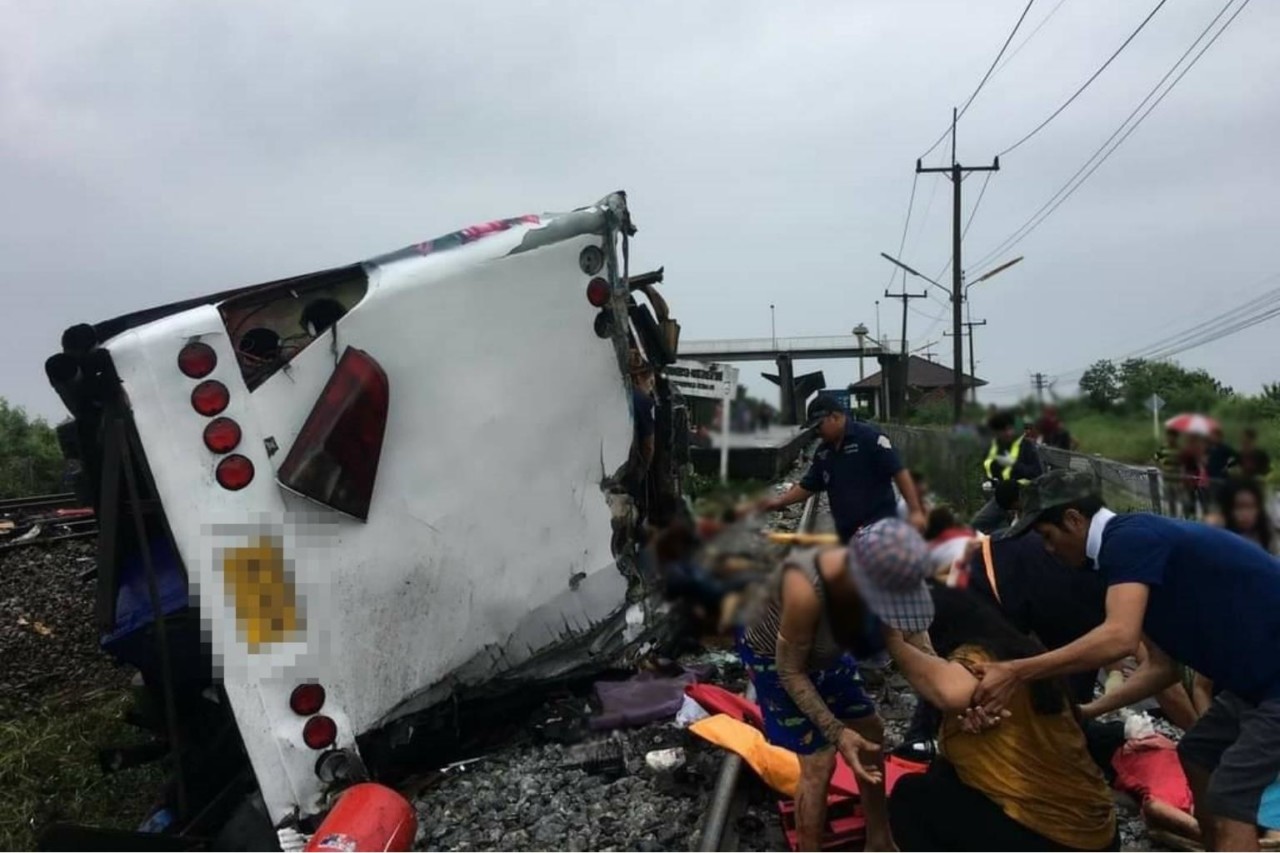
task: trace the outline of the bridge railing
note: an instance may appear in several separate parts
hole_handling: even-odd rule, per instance
[[[822,336],[773,337],[737,339],[691,340],[682,341],[679,347],[681,356],[713,356],[720,353],[767,351],[788,352],[794,351],[843,349],[855,354],[859,348],[857,338],[845,335]],[[862,348],[864,354],[873,355],[882,350],[872,342],[867,340]]]

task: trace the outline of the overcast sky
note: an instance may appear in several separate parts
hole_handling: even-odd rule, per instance
[[[353,261],[486,219],[586,205],[615,188],[627,189],[638,226],[632,269],[666,266],[666,294],[687,338],[767,336],[773,302],[779,336],[845,334],[859,321],[871,326],[892,269],[878,254],[898,251],[915,163],[977,84],[1023,9],[1024,0],[640,3],[566,2],[143,2],[0,2],[5,48],[0,54],[0,251],[5,273],[0,395],[56,421],[64,415],[42,372],[63,328],[168,301]],[[1122,355],[1280,285],[1276,200],[1280,170],[1274,147],[1280,125],[1280,2],[1254,2],[1118,151],[1041,228],[1000,259],[1025,254],[1025,262],[973,290],[980,377],[1024,392],[1030,370],[1065,376],[1097,358]],[[966,257],[976,262],[1039,208],[1119,125],[1223,5],[1219,0],[1171,0],[1092,86],[1034,139],[1002,158],[966,240]],[[1111,54],[1150,10],[1156,0],[1067,0],[1024,47],[1022,41],[1059,3],[1036,0],[1011,48],[1018,52],[991,78],[959,125],[959,160],[981,166],[1043,120]],[[1280,377],[1272,346],[1277,320],[1178,357],[1249,393]],[[922,174],[903,258],[932,276],[950,254],[950,183]],[[908,338],[950,358],[942,324],[912,313]],[[821,363],[832,386],[856,379],[856,362]],[[900,303],[881,303],[883,334],[899,337]],[[742,371],[754,393],[773,394],[753,364]],[[964,184],[966,216],[984,181],[978,174]],[[923,300],[912,308],[937,317],[946,306]]]

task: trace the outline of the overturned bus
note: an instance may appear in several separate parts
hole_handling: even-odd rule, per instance
[[[660,297],[627,269],[633,227],[623,192],[569,213],[496,220],[353,265],[203,297],[68,329],[46,372],[74,419],[59,430],[65,452],[80,464],[81,488],[100,516],[96,613],[103,650],[140,671],[139,702],[129,718],[167,743],[173,775],[155,826],[170,834],[219,838],[218,846],[265,843],[232,839],[236,831],[312,824],[344,786],[371,777],[444,704],[611,665],[652,640],[661,608],[638,566],[638,495],[627,490],[633,436],[630,361],[636,351],[658,368],[675,360],[679,329]],[[659,380],[657,448],[645,489],[651,519],[679,510],[687,421],[678,393]]]

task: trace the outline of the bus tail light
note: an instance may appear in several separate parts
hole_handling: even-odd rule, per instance
[[[181,372],[189,378],[201,379],[212,373],[217,363],[217,356],[212,347],[205,343],[194,341],[185,345],[180,351],[178,357],[178,365]]]
[[[237,422],[227,417],[218,417],[205,426],[203,437],[207,448],[214,453],[221,454],[228,453],[239,445],[242,437],[242,431]]]
[[[254,476],[254,466],[248,458],[239,454],[233,454],[222,459],[218,464],[215,471],[217,482],[224,488],[231,491],[235,491],[245,488],[252,480]]]
[[[293,690],[290,696],[290,709],[299,716],[310,716],[319,712],[323,707],[326,697],[325,687],[317,683],[298,684]]]
[[[229,403],[229,391],[224,384],[216,380],[205,380],[194,388],[191,395],[192,406],[199,414],[209,417],[217,415],[224,411]]]
[[[303,726],[303,739],[306,745],[314,750],[321,750],[332,746],[336,740],[337,734],[337,726],[334,720],[329,717],[320,715],[309,718]]]
[[[389,382],[380,365],[366,352],[348,346],[311,411],[279,470],[279,481],[286,488],[351,516],[367,521],[383,443],[389,404]]]
[[[610,287],[607,281],[602,278],[597,277],[590,280],[587,286],[586,294],[588,300],[591,305],[598,308],[604,306],[608,301],[610,294]]]

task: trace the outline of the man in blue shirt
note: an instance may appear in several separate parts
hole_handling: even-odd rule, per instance
[[[924,530],[926,517],[913,480],[886,436],[870,425],[855,421],[834,397],[820,394],[809,407],[806,428],[816,428],[822,441],[807,472],[798,483],[779,496],[762,500],[754,507],[759,511],[773,511],[805,500],[814,493],[827,491],[832,515],[841,542],[847,542],[857,530],[881,519],[897,517],[897,501],[893,487],[895,483],[907,505],[909,522],[919,530]]]
[[[1000,710],[1018,683],[1095,669],[1135,652],[1140,641],[1148,647],[1148,659],[1122,688],[1127,702],[1148,696],[1176,681],[1178,660],[1212,680],[1218,692],[1209,709],[1182,739],[1179,751],[1194,797],[1207,849],[1256,850],[1265,790],[1280,777],[1280,563],[1258,546],[1236,535],[1205,525],[1147,514],[1116,515],[1104,507],[1091,474],[1055,470],[1035,480],[1023,493],[1023,511],[1010,533],[1016,535],[1034,526],[1050,551],[1071,565],[1093,563],[1107,583],[1106,618],[1101,625],[1070,644],[1036,657],[985,665],[974,702],[990,714]]]

